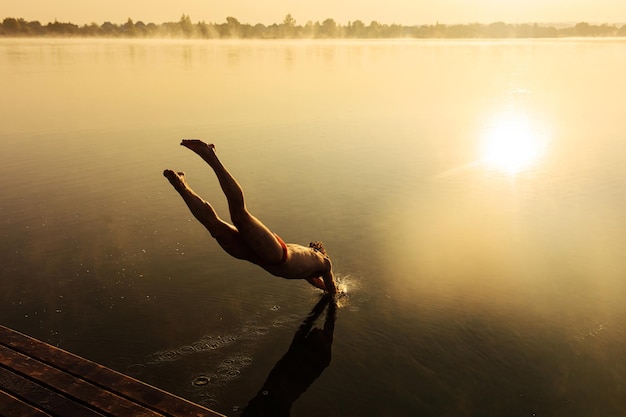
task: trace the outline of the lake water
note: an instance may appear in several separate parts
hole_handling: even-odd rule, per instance
[[[287,42],[245,42],[0,39],[0,311],[1,323],[231,416],[239,415],[253,398],[275,395],[292,404],[292,416],[613,416],[626,414],[626,169],[626,80],[626,40]],[[245,189],[249,209],[287,241],[305,244],[314,239],[324,241],[345,296],[339,299],[335,315],[322,312],[314,326],[327,326],[325,343],[314,333],[303,342],[296,331],[320,300],[320,292],[304,282],[277,279],[255,266],[227,257],[192,215],[161,174],[164,168],[186,171],[189,184],[227,218],[226,203],[212,172],[197,156],[178,145],[183,136],[215,142],[219,156]],[[334,322],[333,342],[327,339]]]

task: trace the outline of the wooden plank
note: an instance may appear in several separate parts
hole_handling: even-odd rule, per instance
[[[223,416],[215,412],[115,371],[0,325],[0,358],[8,363],[4,367],[12,368],[34,380],[76,397],[77,401],[84,401],[92,407],[103,407],[103,411],[112,415],[157,415],[203,417]],[[131,413],[124,407],[131,407],[131,403],[140,408],[133,408],[138,414]],[[110,409],[105,407],[117,407],[116,409]],[[142,414],[150,411],[153,414]],[[113,406],[112,402],[118,404]]]
[[[20,399],[11,395],[5,391],[0,391],[0,416],[9,416],[32,417],[51,417],[51,415],[37,408],[35,408],[31,405],[26,403]],[[0,372],[5,369],[0,368]]]
[[[14,372],[28,379],[66,396],[81,404],[85,404],[89,408],[102,411],[102,414],[135,416],[140,417],[162,417],[163,415],[136,403],[75,376],[8,348],[0,345],[0,363]]]
[[[86,407],[59,393],[49,389],[39,384],[2,367],[0,367],[0,385],[6,393],[14,397],[19,397],[22,403],[17,406],[21,407],[29,404],[33,412],[38,411],[49,413],[56,416],[64,415],[68,416],[85,417],[103,417],[103,414],[97,412]],[[16,416],[20,416],[21,414],[8,413],[1,415]]]

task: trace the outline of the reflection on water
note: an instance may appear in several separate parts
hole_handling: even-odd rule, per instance
[[[274,367],[258,393],[248,404],[242,412],[241,416],[288,416],[295,401],[299,398],[330,364],[336,311],[335,301],[329,296],[324,295],[298,329],[287,352]],[[328,310],[322,329],[313,327],[315,323],[327,306]]]
[[[186,169],[187,176],[222,216],[229,212],[214,176],[201,161],[191,161],[177,145],[182,137],[197,137],[216,142],[222,158],[246,190],[250,210],[288,242],[323,241],[350,296],[342,298],[332,346],[333,361],[292,406],[293,416],[343,415],[450,416],[508,415],[584,416],[625,414],[626,265],[623,260],[626,189],[623,99],[626,95],[626,44],[623,40],[459,42],[436,41],[316,42],[236,42],[0,39],[0,71],[4,100],[0,100],[0,314],[4,324],[231,415],[244,408],[264,384],[292,340],[297,323],[320,295],[305,283],[281,280],[227,256],[181,204],[162,175],[163,168]]]

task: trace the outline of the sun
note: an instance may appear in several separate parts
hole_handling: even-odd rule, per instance
[[[543,156],[545,149],[545,135],[536,123],[526,114],[518,112],[510,111],[497,115],[487,127],[483,135],[480,153],[482,163],[489,168],[498,170],[513,175],[532,168]]]

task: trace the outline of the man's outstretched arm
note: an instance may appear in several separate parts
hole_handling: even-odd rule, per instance
[[[308,278],[305,280],[315,287],[323,290],[326,291],[326,287],[323,279],[319,277],[316,277],[312,278]]]
[[[332,295],[337,293],[336,285],[334,279],[331,268],[325,273],[320,277],[309,278],[305,279],[312,285],[327,292]]]
[[[336,285],[332,271],[332,265],[329,259],[326,259],[327,266],[327,270],[322,277],[323,279],[325,289],[329,294],[333,295],[337,293],[337,290]]]

